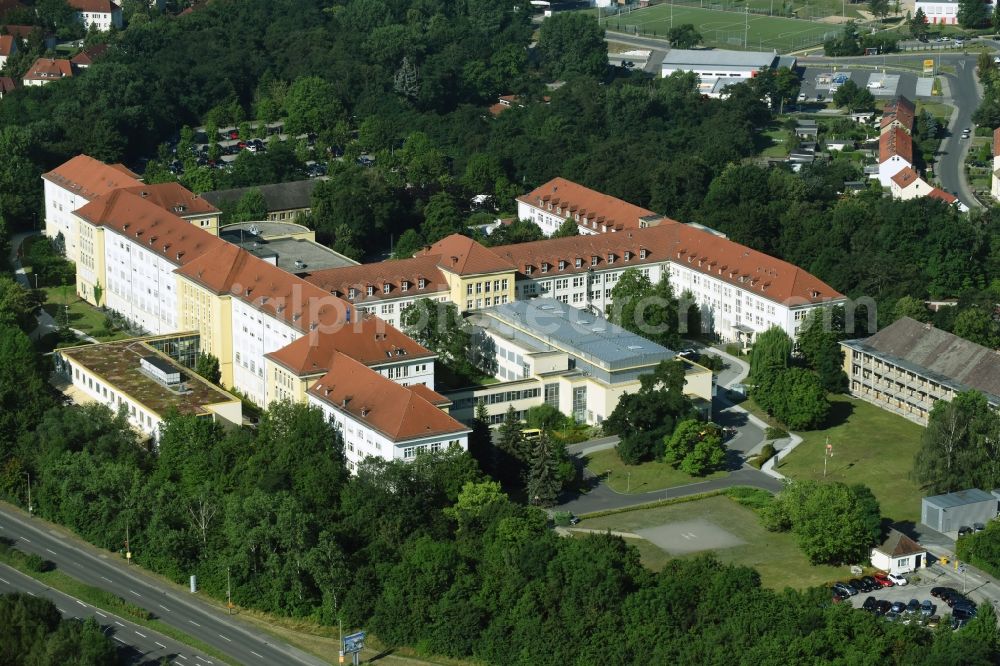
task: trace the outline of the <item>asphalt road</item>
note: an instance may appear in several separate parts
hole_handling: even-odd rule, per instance
[[[121,617],[98,609],[75,598],[48,587],[42,583],[5,565],[0,565],[0,594],[19,592],[51,600],[65,619],[82,619],[94,618],[101,626],[104,633],[115,641],[124,663],[139,665],[158,664],[164,658],[172,664],[208,665],[224,663],[219,660],[147,628],[133,623]]]
[[[117,557],[78,541],[40,520],[30,517],[6,503],[0,503],[0,537],[13,540],[17,548],[25,552],[36,554],[55,563],[57,567],[71,577],[111,592],[153,613],[158,619],[202,641],[230,657],[230,662],[253,666],[296,665],[317,666],[328,664],[250,626],[192,595],[157,580],[136,567],[130,567]]]

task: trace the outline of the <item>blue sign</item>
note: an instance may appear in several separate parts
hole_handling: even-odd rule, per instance
[[[343,637],[343,652],[346,654],[358,653],[364,648],[364,644],[366,633],[362,631]]]

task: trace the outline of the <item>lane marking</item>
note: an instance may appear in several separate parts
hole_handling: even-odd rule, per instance
[[[107,582],[113,582],[108,578],[102,575],[101,578]]]
[[[28,539],[22,536],[18,537],[18,538],[23,540],[26,542],[30,543],[32,542]]]
[[[169,608],[168,608],[162,604],[158,604],[160,607],[168,612],[171,612]]]
[[[54,555],[56,555],[58,554],[54,551],[46,547],[45,550],[50,553]]]
[[[116,620],[115,620],[115,624],[116,624],[122,627],[123,627],[127,626],[121,623]]]
[[[187,657],[183,655],[179,654],[177,656],[182,659],[187,660]]]
[[[66,610],[57,607],[57,610],[62,614],[66,614],[67,612]]]
[[[126,642],[120,638],[116,636],[113,636],[113,639],[118,641],[123,644],[126,644]]]
[[[252,650],[250,650],[251,653],[259,658],[263,659],[264,657],[261,655]]]
[[[167,649],[167,646],[163,645],[162,643],[156,642],[155,643],[156,645],[163,649]]]
[[[141,597],[141,595],[133,590],[130,589],[129,592],[134,595],[138,597]]]
[[[31,596],[34,597],[36,596],[33,592],[29,591],[25,591]]]
[[[200,627],[201,625],[196,622],[192,620],[189,620],[190,623],[196,626]]]
[[[143,634],[136,630],[134,633],[143,638],[147,638],[147,636]]]
[[[212,663],[207,660],[202,658],[202,657],[196,655],[195,657],[196,659],[207,663]]]
[[[5,584],[10,585],[10,582],[5,579],[1,578],[0,577],[0,582],[2,582]]]
[[[95,611],[97,615],[101,616],[102,617],[107,618],[107,615],[99,611]]]
[[[224,635],[220,634],[219,635],[219,636],[228,642],[232,642],[231,639],[230,639]]]
[[[86,604],[79,600],[76,600],[76,603],[85,608],[87,607]]]

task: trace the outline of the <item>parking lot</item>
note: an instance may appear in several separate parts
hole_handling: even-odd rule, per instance
[[[948,582],[930,583],[921,583],[917,584],[910,582],[906,585],[880,589],[869,593],[861,592],[850,598],[850,602],[855,608],[860,608],[868,596],[873,596],[878,600],[886,600],[890,602],[900,601],[907,604],[911,599],[916,599],[920,602],[930,599],[935,606],[935,613],[942,616],[948,613],[949,609],[945,603],[938,599],[933,598],[930,593],[931,587],[942,586],[947,586]]]
[[[818,94],[822,94],[827,102],[832,98],[832,89],[849,79],[862,88],[867,88],[875,97],[888,97],[901,94],[912,100],[917,98],[917,88],[920,77],[913,73],[903,72],[887,72],[877,68],[857,68],[835,71],[828,65],[806,66],[803,72],[800,91],[811,101],[816,99]]]

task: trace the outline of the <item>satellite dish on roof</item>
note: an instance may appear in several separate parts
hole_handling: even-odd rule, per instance
[[[248,230],[249,233],[253,235],[260,235],[260,230],[255,224],[250,226]]]

